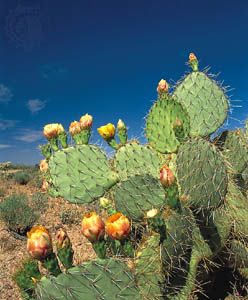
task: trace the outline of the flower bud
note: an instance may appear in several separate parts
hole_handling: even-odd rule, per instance
[[[80,122],[81,128],[85,129],[90,128],[92,127],[93,119],[93,117],[91,115],[87,114],[86,114],[80,118]]]
[[[39,167],[41,172],[46,172],[47,171],[49,167],[47,162],[46,159],[44,159],[40,161]]]
[[[107,233],[112,239],[119,240],[123,240],[128,237],[129,234],[131,230],[131,225],[127,217],[126,217],[120,213],[117,213],[112,215],[107,219],[105,228]]]
[[[28,239],[27,242],[27,250],[30,255],[34,258],[40,260],[41,260],[45,259],[48,255],[52,253],[52,240],[50,235],[48,231],[44,226],[38,225],[39,226],[34,226],[27,234]]]
[[[59,135],[59,131],[60,133],[63,127],[61,128],[62,125],[57,123],[53,123],[55,124],[48,124],[44,126],[43,133],[45,137],[49,140],[53,138],[55,138]]]
[[[112,124],[110,123],[106,124],[108,125],[102,126],[97,129],[100,135],[106,140],[108,140],[114,137],[115,135],[115,126]]]
[[[104,197],[102,197],[99,199],[100,205],[102,208],[107,208],[111,203],[112,202],[108,199]]]
[[[148,211],[147,210],[146,217],[146,218],[151,219],[149,218],[153,218],[158,214],[158,210],[156,209],[152,209]]]
[[[117,124],[117,127],[118,131],[123,130],[121,129],[126,129],[125,123],[120,119],[119,120]]]
[[[103,221],[100,216],[95,213],[97,212],[92,212],[85,214],[82,221],[82,232],[85,237],[91,242],[93,243],[103,238],[105,231],[105,226]]]
[[[166,165],[164,165],[160,170],[160,180],[161,184],[165,187],[168,187],[172,185],[175,181],[175,177],[171,169]]]
[[[46,192],[47,191],[49,187],[49,183],[45,180],[44,179],[42,185],[41,190],[42,192]]]
[[[157,89],[157,91],[159,94],[163,92],[168,92],[169,86],[167,82],[165,81],[167,80],[161,79],[158,84]]]
[[[195,60],[197,60],[197,58],[194,53],[190,53],[189,56],[189,62],[191,62]]]
[[[71,245],[71,243],[66,231],[62,228],[59,228],[56,234],[56,246],[58,250],[69,246]]]
[[[76,134],[80,133],[82,129],[81,128],[80,122],[76,121],[72,122],[71,123],[69,129],[70,134],[73,136]]]

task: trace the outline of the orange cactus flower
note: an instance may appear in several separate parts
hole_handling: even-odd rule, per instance
[[[166,80],[162,79],[161,79],[158,84],[157,89],[157,91],[158,93],[167,92],[169,88],[168,82],[167,84]]]
[[[44,226],[38,225],[39,226],[34,226],[27,234],[28,239],[27,242],[27,250],[30,255],[34,258],[40,260],[45,259],[48,255],[52,253],[52,240],[50,235],[48,231]]]
[[[73,136],[76,134],[80,133],[82,129],[80,123],[81,122],[75,121],[73,122],[71,122],[69,129],[70,134]]]
[[[41,172],[46,172],[47,171],[49,167],[47,162],[46,159],[44,159],[40,161],[39,167]]]
[[[66,247],[70,245],[71,245],[71,243],[66,231],[62,228],[59,228],[56,234],[56,245],[57,249],[61,249]]]
[[[175,181],[175,177],[171,169],[166,165],[164,165],[160,170],[160,180],[161,184],[165,187],[168,187],[172,185]]]
[[[131,225],[128,218],[118,212],[118,213],[112,215],[107,219],[105,228],[107,233],[112,239],[121,240],[127,238],[131,230]]]
[[[87,128],[91,128],[92,126],[93,121],[93,117],[91,115],[87,114],[86,114],[80,118],[80,122],[81,128],[85,129]]]
[[[85,237],[91,242],[93,243],[99,240],[104,237],[105,231],[105,225],[103,221],[100,216],[95,213],[97,212],[91,212],[86,214],[85,214],[82,221],[82,232]]]
[[[197,60],[197,58],[194,53],[190,53],[189,56],[189,62],[191,62],[195,60]]]
[[[60,134],[64,132],[64,129],[62,125],[57,123],[53,123],[55,124],[48,124],[44,126],[43,133],[45,137],[49,140],[53,138],[55,138]]]

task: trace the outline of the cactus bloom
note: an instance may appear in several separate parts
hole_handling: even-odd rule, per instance
[[[82,129],[80,123],[81,122],[75,121],[73,122],[71,122],[69,129],[70,134],[73,136],[76,134],[80,133]]]
[[[97,212],[92,212],[85,214],[82,221],[82,232],[85,237],[91,242],[93,243],[96,242],[102,238],[103,238],[105,231],[105,226],[103,221],[100,216],[95,213]]]
[[[93,119],[93,117],[91,115],[87,114],[85,114],[85,115],[81,117],[79,123],[80,121],[81,128],[85,129],[90,128],[92,127]]]
[[[197,58],[194,53],[190,53],[189,56],[189,62],[191,62],[195,60],[197,60]]]
[[[128,237],[129,234],[131,230],[131,225],[127,217],[126,217],[120,213],[117,213],[112,215],[107,219],[105,228],[107,233],[112,239],[119,240],[123,240]]]
[[[124,129],[126,129],[125,123],[120,119],[119,118],[117,125],[117,127],[118,131]]]
[[[99,200],[100,205],[102,208],[106,208],[111,204],[111,200],[107,199],[109,198],[101,197]]]
[[[99,134],[106,140],[108,140],[114,137],[115,135],[115,126],[113,124],[109,123],[107,125],[103,126],[102,126],[97,129]]]
[[[53,138],[56,138],[60,133],[64,132],[64,129],[62,125],[57,123],[53,123],[55,124],[48,124],[44,126],[43,133],[45,137],[49,140]]]
[[[167,84],[166,80],[162,79],[161,79],[158,84],[157,89],[157,91],[158,93],[167,92],[169,88],[168,82]]]
[[[59,228],[56,234],[56,245],[57,249],[61,249],[67,247],[71,245],[71,243],[66,231],[62,228]]]
[[[52,253],[52,240],[50,235],[48,231],[44,226],[38,225],[39,226],[34,226],[27,234],[28,239],[27,242],[27,250],[30,255],[34,258],[40,260],[41,260],[45,259],[48,255]]]
[[[44,159],[40,161],[39,167],[41,172],[46,172],[47,171],[49,167],[46,159]]]
[[[175,181],[175,177],[171,169],[166,165],[164,165],[160,170],[160,180],[161,184],[165,187],[168,187],[172,185]]]

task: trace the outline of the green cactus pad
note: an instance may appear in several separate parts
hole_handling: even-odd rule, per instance
[[[227,173],[224,160],[221,155],[215,147],[205,140],[199,138],[190,140],[180,146],[178,151],[177,162],[177,176],[181,190],[182,195],[188,197],[188,204],[195,208],[214,208],[219,206],[224,200],[227,188]]]
[[[136,274],[135,272],[136,281],[143,299],[155,300],[159,300],[163,299],[163,294],[162,287],[164,280],[164,276],[162,270],[161,256],[160,245],[160,235],[155,233],[149,237],[143,242],[141,244],[137,250],[137,256],[135,260]]]
[[[234,240],[231,241],[230,248],[230,252],[233,260],[236,267],[241,268],[248,268],[248,243],[242,242],[234,239]]]
[[[49,167],[52,181],[54,188],[58,191],[59,195],[71,202],[82,204],[83,203],[89,203],[101,196],[117,182],[118,178],[117,174],[111,170],[105,155],[99,148],[93,145],[78,145],[62,150],[60,150],[53,154],[49,161]]]
[[[114,165],[117,172],[121,180],[126,180],[129,176],[146,174],[148,173],[155,177],[159,178],[159,170],[161,165],[159,156],[157,152],[150,147],[141,145],[134,143],[130,144],[127,144],[118,150],[115,156]]]
[[[228,100],[222,88],[218,86],[216,82],[208,77],[205,73],[197,71],[198,72],[193,72],[185,77],[179,85],[175,88],[174,94],[179,102],[184,106],[190,118],[190,136],[205,136],[209,135],[214,132],[222,125],[226,118],[229,107]]]
[[[248,145],[244,134],[241,130],[237,130],[235,131],[224,131],[221,135],[217,142],[218,145],[223,149],[223,153],[227,160],[231,165],[231,172],[234,174],[241,174],[245,168],[248,163]]]
[[[190,128],[189,127],[189,119],[187,114],[180,103],[179,103],[172,97],[169,94],[166,99],[160,99],[155,102],[148,115],[146,122],[146,135],[150,145],[158,151],[162,153],[169,153],[176,152],[180,142],[188,136]],[[176,126],[177,121],[181,123],[181,126]]]
[[[233,225],[233,232],[235,236],[242,239],[245,238],[248,240],[248,200],[247,198],[231,180],[228,185],[228,191],[226,197],[227,217]]]
[[[121,212],[125,215],[132,219],[137,221],[142,219],[147,211],[153,208],[161,208],[165,203],[165,192],[159,180],[148,174],[143,175],[137,175],[130,177],[126,180],[119,183],[114,187],[115,195],[115,199],[116,209]]]
[[[81,266],[74,267],[68,270],[66,274],[61,274],[56,277],[52,277],[48,278],[44,277],[42,279],[37,285],[36,289],[37,299],[40,300],[80,300],[84,299],[91,300],[127,299],[132,300],[141,300],[138,289],[136,287],[132,273],[124,263],[113,259],[108,259],[104,260],[96,260],[85,263]]]

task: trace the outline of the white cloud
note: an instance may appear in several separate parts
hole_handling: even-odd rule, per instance
[[[1,102],[3,103],[7,103],[11,101],[13,96],[12,92],[11,91],[6,85],[2,84],[0,84],[0,104]]]
[[[0,119],[0,130],[4,130],[14,127],[17,121],[14,120]]]
[[[22,129],[19,135],[15,137],[15,139],[21,141],[29,143],[36,142],[43,138],[42,134],[42,131],[38,130],[26,129]]]
[[[28,109],[29,109],[32,114],[33,114],[40,111],[45,108],[46,104],[46,101],[43,101],[39,99],[30,99],[32,100],[28,100],[27,104],[26,104]]]
[[[4,144],[0,144],[0,150],[3,149],[10,148],[11,146],[12,145]]]

